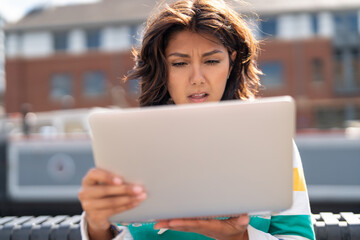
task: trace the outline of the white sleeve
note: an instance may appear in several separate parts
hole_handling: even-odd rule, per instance
[[[112,239],[115,240],[133,240],[133,239],[127,227],[121,227],[114,225],[118,229],[120,233],[114,238]],[[82,240],[88,240],[90,239],[88,235],[87,227],[87,223],[85,217],[86,212],[83,212],[81,216],[80,227],[81,234]]]
[[[247,229],[248,231],[249,240],[277,240],[281,239],[294,240],[308,240],[308,238],[303,237],[294,235],[292,236],[278,236],[281,238],[278,238],[270,234],[256,229],[249,225]]]
[[[301,240],[316,239],[312,228],[311,213],[308,195],[300,156],[295,142],[293,142],[293,163],[295,171],[294,172],[294,178],[297,179],[294,183],[293,196],[293,204],[291,208],[276,214],[271,215],[278,218],[283,218],[280,224],[278,221],[277,223],[271,222],[272,226],[275,226],[283,230],[283,235],[272,235],[259,230],[249,225],[247,229],[248,230],[249,240],[275,240],[279,239],[296,240]],[[300,230],[296,230],[293,225],[301,226]],[[287,218],[294,218],[290,223],[286,221]],[[299,216],[308,216],[308,219],[303,218],[299,218]]]
[[[266,233],[262,231],[256,229],[250,225],[249,224],[247,229],[248,231],[249,240],[277,240],[279,239],[275,237],[268,233]]]

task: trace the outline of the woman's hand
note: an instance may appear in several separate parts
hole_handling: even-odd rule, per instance
[[[249,218],[247,214],[244,214],[237,217],[230,218],[226,220],[217,220],[217,219],[199,220],[176,219],[165,221],[161,221],[154,225],[154,229],[167,228],[173,230],[181,231],[186,232],[193,232],[197,233],[219,240],[248,240],[247,227],[249,223]]]
[[[141,186],[125,183],[122,178],[107,171],[96,168],[93,168],[86,174],[82,181],[82,187],[78,195],[80,201],[83,209],[86,213],[85,217],[88,225],[88,232],[91,239],[107,239],[111,238],[109,217],[114,214],[123,212],[137,206],[146,198],[146,194]]]

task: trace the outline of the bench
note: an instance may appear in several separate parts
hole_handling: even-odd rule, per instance
[[[8,216],[0,218],[0,239],[5,240],[81,240],[80,229],[80,215],[70,216],[60,215],[58,216],[40,216],[36,217],[32,216],[24,216],[18,217]],[[320,212],[322,213],[312,215],[313,224],[317,240],[360,240],[360,214],[356,214],[352,212],[343,212],[336,214],[329,212]]]

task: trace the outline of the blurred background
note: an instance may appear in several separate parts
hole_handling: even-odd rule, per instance
[[[81,214],[81,209],[77,196],[82,177],[94,165],[90,141],[88,136],[87,115],[98,107],[117,108],[138,107],[136,99],[139,93],[138,81],[134,80],[124,83],[120,80],[134,65],[130,49],[139,45],[145,20],[155,5],[155,0],[1,0],[0,11],[0,215],[48,215]],[[360,41],[360,0],[305,0],[301,1],[271,0],[249,0],[249,4],[232,2],[236,10],[242,14],[261,43],[259,66],[264,73],[260,97],[290,95],[297,101],[297,123],[296,142],[301,154],[313,213],[324,211],[338,212],[343,211],[360,212],[360,58],[359,53]]]

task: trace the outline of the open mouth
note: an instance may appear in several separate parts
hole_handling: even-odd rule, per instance
[[[195,93],[188,96],[188,98],[189,98],[191,102],[202,102],[206,100],[209,95],[208,93],[203,92],[201,93]]]

